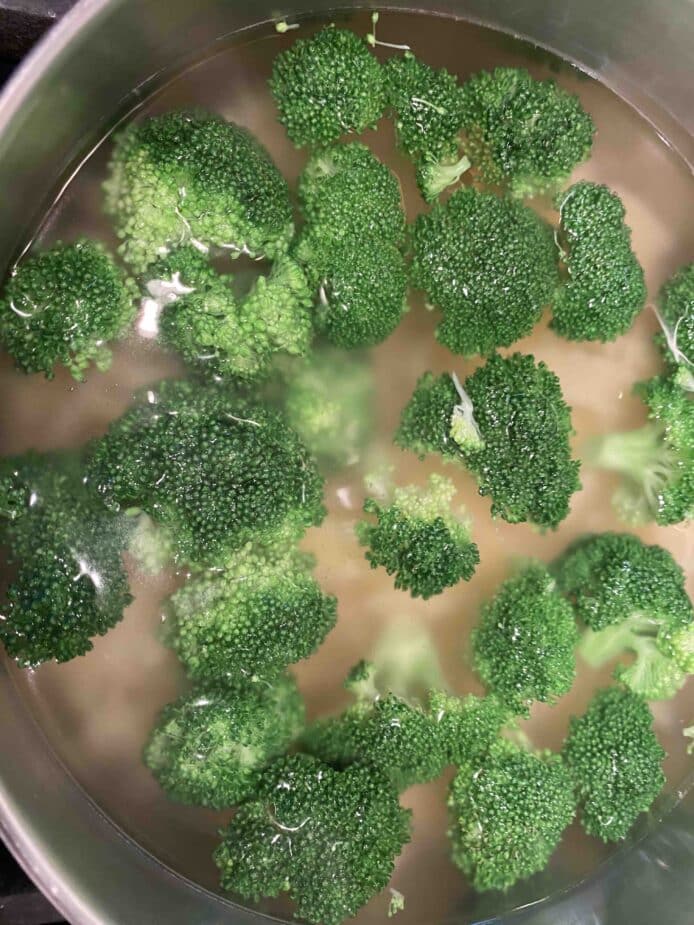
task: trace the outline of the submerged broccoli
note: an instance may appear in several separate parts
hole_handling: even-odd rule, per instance
[[[299,39],[274,59],[270,87],[279,111],[279,120],[285,126],[288,136],[298,148],[308,144],[324,144],[336,140],[345,133],[360,133],[369,127],[373,127],[383,113],[385,102],[382,68],[365,41],[353,32],[330,25],[307,39]]]
[[[551,229],[530,209],[518,202],[468,188],[459,189],[444,205],[436,204],[431,212],[419,215],[414,224],[412,242],[414,255],[411,270],[411,283],[424,291],[431,305],[441,310],[443,318],[436,331],[436,338],[452,351],[463,355],[488,354],[498,347],[508,346],[530,332],[540,317],[543,307],[551,301],[558,282],[555,246]]]
[[[666,282],[659,293],[657,316],[662,328],[662,334],[658,339],[660,344],[665,350],[665,355],[669,366],[673,368],[676,383],[689,392],[694,392],[694,262],[683,267]]]
[[[485,182],[504,185],[515,197],[531,196],[554,191],[567,179],[574,168],[589,156],[595,129],[591,118],[583,109],[578,97],[557,86],[554,80],[536,80],[525,69],[500,67],[490,72],[482,71],[472,76],[461,88],[464,149]]]
[[[631,248],[631,231],[624,223],[624,209],[619,197],[604,186],[582,180],[557,197],[556,204],[560,212],[560,254],[566,268],[566,277],[554,301],[551,327],[560,335],[570,340],[611,341],[627,331],[645,304],[646,290],[643,271]]]
[[[293,233],[292,210],[287,184],[263,146],[246,130],[212,113],[183,111],[164,113],[127,126],[116,138],[108,179],[104,185],[106,211],[113,219],[123,257],[139,272],[172,248],[188,242],[204,251],[216,246],[235,256],[242,253],[273,258],[286,251]]]
[[[335,925],[352,916],[389,882],[395,858],[409,839],[410,812],[400,808],[396,793],[388,781],[370,769],[355,766],[338,772],[312,757],[302,754],[279,760],[262,774],[253,800],[241,806],[228,827],[222,833],[222,842],[215,854],[223,888],[255,901],[288,892],[296,905],[297,914],[315,925]]]
[[[665,777],[661,765],[665,755],[653,731],[653,719],[647,704],[642,697],[618,687],[611,687],[597,693],[582,717],[572,718],[563,753],[577,790],[583,827],[588,834],[599,837],[606,842],[624,839],[639,814],[648,810],[665,783]]]
[[[394,489],[390,500],[381,504],[373,498],[366,498],[363,511],[376,517],[376,524],[361,521],[357,525],[357,535],[361,544],[369,548],[365,555],[372,568],[384,567],[389,575],[394,575],[396,588],[410,591],[412,596],[426,599],[458,583],[461,579],[470,580],[479,562],[479,549],[471,539],[469,522],[451,510],[451,503],[456,491],[452,481],[435,474],[430,476],[428,486],[422,490],[412,485]]]
[[[578,633],[570,605],[557,593],[555,581],[541,563],[533,563],[503,583],[492,600],[485,604],[481,613],[479,624],[473,632],[472,639],[475,666],[485,684],[516,713],[527,713],[532,701],[551,702],[569,691],[575,676],[575,648],[578,641]]]
[[[304,721],[304,705],[292,677],[284,676],[271,685],[261,684],[238,687],[199,687],[164,708],[145,748],[144,761],[168,795],[179,802],[220,809],[233,806],[254,793],[258,773],[287,748],[300,732]]]
[[[290,541],[302,535],[308,527],[320,523],[325,514],[322,502],[322,480],[309,453],[280,413],[237,396],[214,384],[206,387],[183,381],[168,381],[146,392],[146,397],[112,424],[107,434],[95,444],[86,474],[111,510],[139,508],[168,531],[177,561],[192,565],[223,564],[232,552],[251,540],[270,545],[275,538]]]
[[[112,354],[106,342],[121,336],[135,316],[135,288],[132,281],[125,278],[101,244],[83,238],[72,244],[56,244],[49,250],[33,254],[19,264],[9,279],[0,302],[0,340],[25,373],[43,372],[47,378],[52,378],[56,364],[64,365],[76,380],[81,380],[92,362],[100,371],[109,368]]]

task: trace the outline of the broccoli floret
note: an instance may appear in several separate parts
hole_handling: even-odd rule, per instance
[[[285,542],[300,537],[308,527],[320,523],[325,513],[322,503],[323,482],[308,451],[280,413],[237,396],[216,384],[204,387],[186,381],[168,381],[146,391],[146,400],[139,402],[111,425],[106,435],[95,443],[86,476],[112,510],[139,508],[169,532],[177,561],[191,564],[224,564],[230,554],[252,540],[267,545],[275,539]]]
[[[364,512],[375,516],[376,524],[362,521],[357,524],[357,535],[361,544],[368,547],[365,557],[373,568],[384,567],[387,573],[395,576],[395,587],[410,591],[412,596],[426,599],[463,580],[470,580],[479,562],[479,549],[471,539],[469,522],[451,510],[451,502],[457,490],[449,479],[433,473],[425,489],[409,486],[394,488],[391,499],[382,504],[370,497],[364,502]]]
[[[241,806],[228,827],[222,833],[222,842],[214,856],[221,873],[221,886],[253,901],[287,892],[296,904],[297,915],[316,925],[335,925],[352,916],[389,882],[395,858],[409,839],[410,812],[400,808],[396,793],[388,781],[370,769],[355,766],[338,772],[309,756],[299,754],[279,761],[262,774],[254,800]]]
[[[558,283],[556,252],[552,231],[533,211],[518,202],[464,187],[454,193],[445,204],[435,204],[431,212],[417,216],[412,233],[413,257],[410,280],[415,287],[424,291],[430,304],[442,312],[443,318],[436,331],[436,338],[452,351],[463,355],[490,354],[496,347],[507,346],[530,332],[540,317],[543,307],[550,302]]]
[[[113,219],[123,257],[139,272],[172,248],[188,242],[205,251],[214,246],[236,256],[242,253],[273,258],[286,251],[293,234],[292,208],[287,183],[262,145],[248,131],[214,114],[201,111],[167,112],[130,125],[117,136],[110,166],[110,175],[104,186],[106,211]]]
[[[483,605],[478,626],[473,630],[472,641],[475,666],[485,684],[516,713],[526,713],[532,701],[551,702],[569,691],[575,676],[575,648],[579,638],[571,607],[566,600],[557,593],[555,581],[542,563],[531,563],[518,574],[503,583],[492,600]]]
[[[310,576],[311,558],[293,551],[270,557],[249,547],[238,552],[223,573],[211,573],[191,580],[171,597],[173,624],[167,637],[190,677],[197,681],[240,683],[247,679],[272,678],[289,665],[310,655],[323,640],[336,622],[336,598],[322,593],[319,584]]]
[[[591,118],[583,109],[578,97],[557,86],[554,80],[536,80],[525,69],[500,67],[490,72],[482,71],[472,76],[461,88],[464,149],[485,182],[504,185],[516,197],[532,196],[554,191],[567,179],[574,168],[589,156],[595,128]]]
[[[694,401],[670,377],[657,377],[636,386],[636,392],[646,404],[650,420],[645,426],[628,432],[607,434],[597,438],[586,446],[585,460],[591,465],[617,473],[623,478],[614,498],[615,506],[622,520],[635,524],[652,521],[664,526],[690,520],[694,514]]]
[[[233,806],[253,794],[259,772],[284,751],[300,732],[304,722],[304,704],[291,676],[284,676],[271,685],[261,684],[238,687],[199,686],[164,708],[144,750],[144,762],[170,797],[178,802],[220,809]]]
[[[480,697],[470,694],[461,698],[444,691],[433,691],[430,695],[428,704],[431,717],[436,725],[437,735],[445,751],[446,763],[460,766],[468,762],[480,759],[485,755],[498,737],[502,727],[512,719],[512,712],[504,702],[494,695]]]
[[[561,757],[548,752],[527,752],[508,741],[498,739],[487,753],[463,765],[452,782],[449,798],[451,825],[449,834],[452,844],[452,859],[469,877],[476,890],[506,889],[516,882],[544,868],[575,812],[575,802],[571,776]]]
[[[561,336],[570,340],[612,341],[627,331],[645,304],[646,290],[643,271],[631,248],[631,231],[624,223],[624,209],[618,196],[604,186],[582,180],[557,197],[556,204],[561,217],[559,237],[560,254],[566,269],[566,276],[554,300],[551,327]]]
[[[279,111],[279,118],[292,142],[298,147],[310,144],[325,144],[336,140],[345,133],[359,133],[375,125],[385,109],[384,80],[381,66],[370,51],[366,42],[354,33],[331,25],[307,39],[299,39],[274,59],[270,88]]]
[[[665,755],[653,731],[653,719],[646,701],[636,694],[614,686],[596,693],[583,716],[571,718],[569,733],[563,748],[563,754],[575,784],[581,809],[581,821],[586,832],[607,842],[624,839],[639,814],[648,810],[665,783],[665,777],[661,765]]]
[[[42,372],[50,380],[58,363],[65,366],[76,380],[82,380],[90,364],[103,371],[109,367],[112,357],[107,342],[122,335],[135,316],[135,285],[125,277],[101,244],[83,238],[70,245],[58,243],[49,250],[33,254],[19,264],[10,277],[0,302],[0,339],[19,367],[26,373]]]
[[[662,328],[662,333],[658,338],[659,345],[663,348],[668,366],[672,368],[677,383],[688,392],[694,391],[694,262],[683,267],[666,282],[659,293],[657,315]]]
[[[401,414],[401,419],[393,441],[403,449],[414,451],[421,459],[430,453],[438,453],[446,460],[461,460],[461,447],[452,437],[453,416],[458,405],[459,395],[452,375],[435,376],[432,372],[426,372],[418,380],[411,398]],[[474,420],[471,407],[468,415]]]

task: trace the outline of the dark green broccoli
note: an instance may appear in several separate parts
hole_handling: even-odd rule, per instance
[[[265,149],[248,131],[214,114],[198,110],[164,113],[129,125],[116,138],[108,179],[104,185],[106,211],[113,219],[123,257],[139,272],[170,249],[189,242],[204,251],[216,246],[235,256],[243,253],[274,258],[285,252],[293,234],[292,208],[287,184]]]
[[[52,454],[43,456],[33,452],[21,457],[4,459],[0,466],[0,540],[9,547],[9,561],[16,565],[16,573],[7,590],[0,628],[0,637],[8,653],[21,667],[33,667],[48,660],[67,661],[92,649],[92,638],[104,634],[121,620],[124,610],[132,600],[122,561],[122,552],[128,541],[128,525],[104,509],[99,500],[91,495],[82,483],[79,460]]]
[[[365,521],[358,522],[356,530],[360,543],[368,549],[365,555],[372,568],[383,567],[389,575],[394,575],[396,588],[410,591],[412,596],[426,599],[463,580],[470,580],[479,562],[479,549],[471,539],[469,522],[450,508],[456,489],[449,479],[433,473],[426,488],[420,489],[415,486],[395,487],[390,498],[381,503],[370,497],[364,502],[364,512],[375,516],[376,524]]]
[[[470,693],[462,698],[440,690],[431,692],[428,702],[429,712],[436,726],[437,735],[445,751],[446,763],[458,766],[481,759],[489,750],[498,737],[503,727],[512,720],[512,712],[504,702],[494,695],[479,697]]]
[[[146,398],[127,411],[94,446],[86,476],[112,510],[139,508],[168,531],[177,561],[192,565],[225,563],[231,553],[252,540],[267,545],[278,539],[285,543],[302,535],[308,527],[320,523],[325,513],[322,503],[323,482],[316,469],[315,462],[280,413],[237,396],[214,384],[204,387],[191,382],[168,381],[146,391]]]
[[[606,434],[595,439],[586,446],[585,459],[590,465],[617,473],[623,478],[614,498],[614,502],[620,516],[628,523],[641,523],[653,520],[663,526],[690,520],[694,515],[694,401],[669,377],[657,377],[635,386],[635,392],[644,400],[650,421],[642,427],[628,432]]]
[[[443,313],[443,318],[436,331],[436,338],[452,351],[463,355],[490,354],[495,348],[510,345],[530,332],[551,300],[558,284],[556,253],[552,230],[530,209],[518,202],[468,188],[461,188],[444,204],[436,204],[430,212],[417,216],[412,235],[413,257],[411,272],[411,284],[425,292],[428,302]]]
[[[346,133],[360,133],[377,122],[385,108],[384,84],[381,65],[369,50],[367,43],[353,32],[330,25],[307,39],[299,39],[274,58],[270,88],[279,111],[279,118],[292,142],[298,147],[310,144],[323,144],[334,141]]]
[[[422,458],[429,453],[438,453],[446,460],[461,460],[463,451],[481,450],[485,445],[474,417],[471,401],[455,374],[435,376],[430,372],[425,372],[418,380],[414,391],[401,416],[401,420],[395,435],[395,443],[403,449],[411,450]]]
[[[66,367],[75,379],[81,380],[92,362],[100,371],[109,368],[112,356],[107,342],[122,335],[135,316],[135,285],[125,277],[101,244],[83,238],[70,245],[58,243],[49,250],[33,254],[18,264],[10,277],[0,302],[0,339],[19,367],[26,373],[43,372],[47,378],[53,378],[55,365],[61,364]]]
[[[490,72],[481,71],[466,81],[461,90],[462,106],[461,120],[464,131],[464,149],[485,182],[503,185],[515,197],[532,196],[553,191],[566,181],[574,168],[589,156],[595,128],[591,118],[583,109],[578,97],[557,86],[554,80],[536,80],[523,68],[499,67]]]
[[[530,563],[518,574],[503,583],[492,600],[483,605],[478,626],[473,630],[472,641],[475,667],[486,685],[516,713],[527,713],[533,701],[551,702],[569,691],[575,676],[575,648],[579,637],[571,606],[557,591],[555,581],[542,563]]]
[[[272,678],[291,664],[309,656],[323,640],[336,622],[336,598],[322,593],[319,584],[310,576],[311,558],[293,550],[268,556],[249,547],[237,552],[223,573],[211,572],[191,580],[171,597],[172,624],[167,640],[177,653],[190,677],[197,681],[242,683],[242,681]]]
[[[555,201],[560,213],[559,249],[566,271],[565,279],[554,300],[551,327],[561,336],[571,340],[612,341],[627,331],[645,304],[646,290],[643,271],[631,247],[631,231],[624,223],[624,209],[619,197],[604,186],[583,180],[559,195]]]
[[[694,262],[683,267],[664,284],[659,294],[656,313],[663,332],[658,338],[659,345],[663,348],[668,365],[674,371],[676,383],[689,392],[694,391]]]
[[[653,731],[653,718],[646,702],[641,696],[615,686],[597,692],[583,716],[571,718],[569,733],[563,748],[563,754],[576,787],[583,826],[587,833],[606,841],[617,841],[625,838],[639,814],[648,810],[665,783],[665,776],[661,767],[665,754]]]
[[[310,756],[299,754],[279,761],[262,774],[253,800],[240,807],[229,826],[222,833],[222,842],[214,856],[221,873],[221,887],[253,901],[287,892],[296,904],[297,915],[316,925],[335,925],[352,916],[389,882],[395,858],[409,839],[410,812],[401,808],[391,783],[369,768],[353,767],[338,772]]]
[[[284,751],[299,734],[304,723],[304,704],[292,678],[284,675],[273,683],[241,686],[197,687],[164,708],[144,750],[144,762],[170,797],[179,802],[220,809],[230,807],[253,795],[260,771]]]
[[[501,738],[487,752],[462,765],[452,783],[448,802],[451,820],[449,834],[452,844],[452,859],[468,876],[477,891],[506,889],[517,881],[543,869],[575,813],[575,801],[571,776],[561,757],[548,752],[531,753]]]

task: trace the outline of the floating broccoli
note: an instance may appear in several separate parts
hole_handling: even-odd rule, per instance
[[[665,776],[661,767],[665,754],[653,731],[653,719],[646,701],[636,694],[617,687],[611,687],[597,693],[582,716],[572,718],[568,736],[563,748],[563,754],[576,786],[583,827],[588,834],[596,836],[606,842],[624,839],[639,814],[648,810],[665,783]]]
[[[108,369],[112,357],[108,342],[122,335],[135,316],[135,284],[123,275],[101,244],[83,238],[70,245],[58,243],[49,250],[33,254],[21,262],[10,277],[0,302],[0,339],[19,367],[26,373],[43,372],[47,378],[53,378],[55,365],[64,365],[76,380],[82,380],[87,369],[93,362],[98,370]]]
[[[145,748],[144,761],[168,795],[175,801],[219,809],[231,807],[253,794],[258,773],[285,750],[301,731],[304,719],[304,705],[292,678],[284,675],[271,685],[261,684],[241,686],[199,687],[164,708]]]
[[[558,334],[570,340],[611,341],[627,331],[645,304],[646,290],[643,271],[631,248],[631,231],[624,223],[624,209],[619,197],[604,186],[582,180],[557,197],[556,204],[560,212],[559,244],[561,257],[566,267],[566,276],[553,304],[553,319],[550,325]]]
[[[694,390],[694,262],[683,267],[666,282],[659,293],[657,315],[663,332],[658,339],[660,345],[664,350],[668,366],[672,368],[677,384],[690,393]]]
[[[410,591],[412,596],[426,599],[463,580],[470,580],[479,562],[479,549],[471,539],[469,522],[462,516],[451,511],[451,503],[456,491],[452,481],[434,473],[425,489],[412,486],[394,488],[391,499],[382,503],[370,497],[364,502],[364,512],[375,516],[376,524],[362,521],[357,524],[357,535],[361,544],[368,548],[365,555],[372,568],[384,567],[389,575],[394,575],[396,588]]]
[[[104,185],[106,211],[112,218],[121,243],[120,253],[139,272],[174,247],[189,243],[205,251],[214,247],[236,256],[243,253],[274,258],[285,252],[293,234],[292,208],[287,184],[265,149],[248,131],[212,113],[183,111],[165,113],[129,125],[116,138],[108,179]]]
[[[417,216],[412,233],[413,261],[411,269],[411,284],[425,292],[428,302],[442,312],[443,318],[436,331],[436,338],[452,351],[463,355],[490,354],[495,348],[510,345],[530,332],[540,317],[543,307],[550,303],[558,283],[556,252],[552,231],[533,211],[518,202],[468,188],[455,192],[445,204],[436,204],[430,212]]]
[[[514,719],[509,706],[496,696],[491,694],[481,697],[471,694],[461,697],[455,696],[445,690],[431,691],[428,702],[429,712],[436,726],[437,736],[444,750],[446,763],[458,766],[481,759],[489,750],[498,737],[503,727]]]
[[[222,887],[252,901],[288,893],[296,905],[297,915],[316,925],[335,925],[352,916],[389,882],[395,858],[409,839],[410,812],[401,808],[391,783],[370,769],[355,766],[338,772],[310,756],[301,754],[278,761],[262,774],[253,800],[241,806],[228,827],[222,833],[222,842],[214,856],[220,870]]]

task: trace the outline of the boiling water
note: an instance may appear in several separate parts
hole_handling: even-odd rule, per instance
[[[295,669],[311,715],[339,708],[346,701],[340,680],[391,623],[428,628],[437,643],[448,679],[458,692],[480,689],[465,660],[466,641],[480,606],[521,556],[535,556],[547,562],[580,533],[621,528],[610,507],[613,478],[584,470],[582,491],[573,497],[571,514],[556,533],[541,535],[529,526],[493,522],[472,478],[458,467],[446,467],[472,517],[482,560],[474,579],[423,603],[395,590],[385,572],[370,570],[352,532],[364,497],[362,481],[366,459],[392,462],[398,483],[421,482],[439,465],[393,449],[390,440],[400,412],[422,371],[455,369],[463,378],[477,364],[451,356],[432,337],[436,320],[413,295],[409,315],[390,339],[371,353],[377,388],[377,433],[363,460],[327,480],[328,518],[304,540],[318,558],[317,575],[324,588],[339,598],[339,623],[318,653]],[[132,570],[134,601],[121,624],[96,643],[92,653],[65,665],[48,664],[31,673],[12,669],[17,684],[63,762],[85,790],[126,833],[172,868],[213,890],[217,873],[210,858],[218,827],[229,815],[169,803],[140,761],[141,749],[161,707],[185,688],[184,676],[174,656],[161,644],[162,601],[178,578],[169,574],[147,579]],[[421,58],[465,77],[476,70],[501,64],[528,66],[538,78],[556,73],[563,86],[578,93],[598,128],[592,159],[575,175],[608,184],[621,195],[651,293],[694,252],[691,176],[676,155],[633,111],[601,85],[522,44],[471,25],[427,17],[389,15],[380,22],[381,38],[410,43]],[[133,339],[118,347],[108,373],[91,372],[85,384],[76,384],[62,372],[52,382],[16,374],[5,356],[0,367],[0,429],[3,454],[71,447],[101,433],[131,403],[134,390],[183,371],[177,361],[145,340]],[[643,407],[630,393],[632,383],[656,373],[660,365],[651,338],[657,327],[653,313],[646,309],[628,334],[611,345],[571,344],[551,334],[544,318],[533,335],[513,347],[536,355],[559,375],[567,401],[572,405],[576,451],[593,434],[637,426],[644,421]],[[408,895],[401,924],[432,925],[445,919],[464,923],[539,898],[548,890],[543,875],[506,897],[474,898],[446,856],[445,780],[408,790],[403,801],[414,809],[413,838],[398,860],[393,885]],[[266,85],[273,56],[298,34],[267,36],[210,57],[169,84],[145,108],[152,112],[193,105],[205,105],[248,127],[266,145],[290,181],[296,178],[306,157],[291,146],[278,123]],[[86,232],[116,246],[99,204],[109,145],[107,141],[75,178],[40,230],[45,244]],[[596,685],[607,681],[610,669],[598,674],[582,667],[573,691],[555,707],[534,709],[527,729],[540,746],[558,746],[565,732],[569,714],[582,711]],[[689,771],[681,729],[693,721],[692,684],[670,702],[654,706],[658,734],[668,753],[668,789],[675,790]],[[572,826],[551,863],[552,890],[587,875],[605,858],[607,850]],[[364,138],[400,175],[409,218],[422,208],[410,164],[394,151],[391,126],[386,123]],[[694,529],[649,527],[636,531],[645,540],[666,546],[683,565],[692,560]],[[359,915],[360,923],[383,921],[388,901],[381,895]],[[358,18],[353,26],[364,34],[368,20]]]

